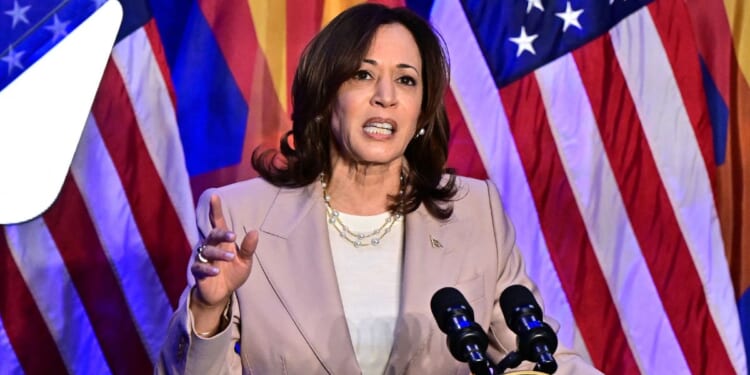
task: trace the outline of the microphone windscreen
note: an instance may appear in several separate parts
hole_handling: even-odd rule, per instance
[[[433,296],[430,303],[432,313],[441,330],[447,333],[449,324],[454,314],[455,310],[462,309],[469,320],[474,321],[473,311],[463,295],[457,289],[450,287],[446,287],[437,291]]]
[[[515,324],[513,320],[517,313],[518,309],[530,307],[533,313],[541,315],[541,309],[538,305],[533,295],[529,289],[521,285],[516,284],[505,289],[500,296],[500,306],[507,324],[513,329]],[[537,319],[541,320],[542,316],[537,316]]]

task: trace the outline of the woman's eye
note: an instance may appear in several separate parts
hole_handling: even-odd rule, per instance
[[[355,73],[353,77],[356,80],[366,80],[370,78],[371,78],[371,74],[367,71],[363,70],[360,70]]]
[[[398,79],[398,82],[409,86],[415,86],[417,82],[416,81],[413,77],[407,76],[403,76]]]

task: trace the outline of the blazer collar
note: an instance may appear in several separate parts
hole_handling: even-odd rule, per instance
[[[322,192],[319,184],[314,183],[302,188],[281,189],[259,230],[271,235],[262,251],[255,252],[259,264],[300,332],[328,373],[340,374],[360,373],[345,318],[331,253]]]
[[[260,229],[276,238],[272,249],[256,253],[259,263],[303,336],[326,369],[332,373],[360,373],[345,318],[330,248],[322,189],[319,184],[313,183],[305,187],[293,189],[281,189]],[[440,221],[432,217],[421,205],[416,211],[405,216],[404,253],[400,307],[395,330],[394,344],[390,355],[387,373],[404,373],[412,358],[423,349],[438,328],[430,312],[430,301],[433,294],[442,287],[456,284],[463,259],[453,238],[447,234],[456,232],[454,220]]]

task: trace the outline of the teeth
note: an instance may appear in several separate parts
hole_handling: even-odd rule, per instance
[[[365,127],[364,131],[369,134],[377,134],[388,135],[392,134],[392,130],[390,129],[383,129],[375,127]]]
[[[373,122],[365,124],[364,131],[369,134],[376,134],[389,135],[393,133],[393,125],[389,123],[381,122]]]
[[[380,122],[372,122],[366,124],[366,127],[376,127],[382,129],[392,130],[394,128],[393,127],[390,123]]]

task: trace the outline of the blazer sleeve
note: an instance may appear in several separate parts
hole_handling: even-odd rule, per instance
[[[229,308],[230,314],[230,321],[227,327],[221,332],[210,338],[204,338],[197,335],[195,331],[192,315],[189,309],[191,292],[195,282],[192,274],[188,271],[188,285],[180,299],[180,303],[169,324],[165,341],[161,354],[155,368],[155,374],[242,374],[241,356],[235,350],[235,345],[240,340],[239,321],[239,309],[236,294],[232,295]],[[202,241],[211,229],[209,217],[210,195],[220,195],[217,189],[209,189],[202,194],[199,200],[196,213],[198,225]],[[224,218],[231,229],[231,217],[227,211],[227,202],[223,201]],[[194,253],[188,265],[189,270],[195,258]]]
[[[539,290],[527,275],[523,259],[515,241],[515,231],[503,208],[495,185],[487,180],[487,187],[496,245],[498,275],[493,296],[499,296],[509,285],[520,284],[531,290],[544,312],[545,310]],[[497,361],[507,353],[516,349],[516,335],[508,327],[504,319],[498,300],[495,300],[492,308],[491,321],[489,330],[490,346],[487,353]],[[554,354],[559,367],[555,374],[602,374],[589,364],[585,360],[572,350],[560,344]],[[560,325],[552,318],[545,315],[544,320],[557,332]],[[535,364],[526,361],[517,369],[532,370]]]

